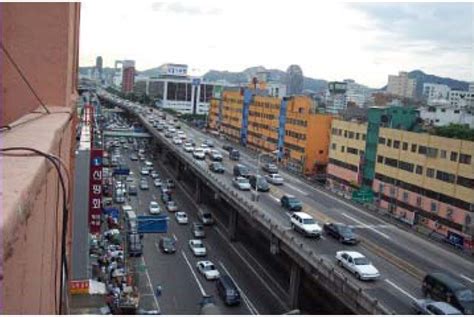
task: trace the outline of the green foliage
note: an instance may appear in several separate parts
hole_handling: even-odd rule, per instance
[[[451,125],[440,127],[438,127],[434,128],[433,134],[444,137],[456,139],[460,139],[465,140],[474,141],[474,129],[470,129],[468,126],[459,124],[449,124]]]

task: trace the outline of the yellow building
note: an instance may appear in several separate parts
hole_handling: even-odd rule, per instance
[[[375,138],[376,153],[373,183],[371,185],[378,205],[406,223],[424,226],[467,248],[473,248],[474,184],[474,142],[391,128],[380,127]],[[367,162],[366,152],[369,136],[367,123],[332,120],[327,183],[331,189],[349,194],[359,189],[362,184],[364,166]]]
[[[209,128],[218,130],[235,141],[248,147],[259,151],[272,152],[277,151],[282,163],[293,170],[307,174],[320,175],[324,174],[326,165],[328,161],[328,154],[329,132],[332,116],[316,113],[312,99],[305,96],[295,96],[283,99],[266,95],[259,90],[245,88],[237,90],[225,90],[222,94],[221,99],[213,99],[210,106],[209,119]]]

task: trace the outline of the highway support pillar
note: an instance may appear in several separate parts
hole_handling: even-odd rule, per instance
[[[290,281],[288,299],[288,303],[290,307],[290,309],[297,309],[299,304],[299,292],[301,280],[301,267],[295,262],[293,262],[291,267],[290,276]]]
[[[229,237],[231,241],[236,241],[237,239],[237,229],[238,213],[236,210],[232,209],[230,214],[229,221],[229,226],[228,230],[229,234]]]
[[[194,198],[197,204],[200,204],[201,202],[201,195],[202,181],[197,177],[194,179],[196,180],[195,185],[195,189]]]
[[[272,255],[277,255],[279,253],[280,249],[279,241],[278,237],[276,237],[273,233],[270,240],[270,251]]]

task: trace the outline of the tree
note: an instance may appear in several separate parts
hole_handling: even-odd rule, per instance
[[[447,126],[437,127],[434,128],[433,134],[444,137],[456,139],[460,139],[465,140],[474,141],[474,129],[469,128],[467,125],[455,124],[451,124]]]

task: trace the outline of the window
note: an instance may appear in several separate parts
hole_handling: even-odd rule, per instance
[[[447,155],[447,154],[446,150],[440,150],[440,158],[445,159]]]
[[[429,168],[428,168],[426,173],[427,177],[434,178],[435,171],[433,170],[435,169]]]
[[[457,162],[458,153],[456,152],[451,152],[450,159],[451,161],[456,162]]]
[[[354,137],[354,132],[350,131],[348,134],[348,138],[351,139],[355,138]]]
[[[358,154],[358,150],[356,148],[348,147],[347,148],[347,152],[353,154],[357,155]]]
[[[344,136],[346,139],[348,135],[348,131],[346,130],[344,130]]]
[[[320,151],[317,153],[322,154],[325,152],[323,150],[318,150]]]
[[[427,147],[425,146],[419,146],[418,151],[419,155],[420,154],[426,155],[427,151]]]
[[[408,151],[408,143],[407,142],[403,142],[402,146],[402,150],[406,151],[407,149]]]
[[[385,144],[389,147],[393,146],[392,145],[392,140],[391,139],[387,139],[387,144]]]
[[[419,207],[423,206],[422,205],[422,197],[420,196],[419,195],[416,199],[416,205]]]
[[[359,140],[360,136],[360,133],[356,133],[356,138],[355,136],[356,140]]]
[[[332,143],[331,145],[331,149],[334,150],[336,150],[336,143]]]
[[[414,168],[414,164],[402,161],[399,161],[399,168],[406,171],[411,172],[413,172]]]
[[[404,193],[403,191],[403,200],[404,202],[408,202],[409,198],[409,193],[405,191]]]
[[[456,181],[458,185],[471,189],[474,188],[474,179],[472,179],[464,177],[458,175],[457,177],[457,181]]]
[[[384,159],[384,157],[379,155],[377,158],[377,162],[379,163],[383,163]]]
[[[385,165],[397,168],[398,166],[398,161],[395,159],[390,158],[386,157],[385,160]]]
[[[345,151],[345,146],[341,146],[341,152],[344,153]]]
[[[437,157],[438,149],[433,148],[429,147],[427,147],[427,149],[426,156],[428,157],[435,158]]]
[[[365,142],[366,138],[366,134],[362,134],[362,140],[364,140]]]
[[[417,149],[417,145],[416,144],[412,144],[411,147],[411,151],[414,153],[416,153]]]
[[[454,183],[455,181],[455,175],[453,174],[448,173],[441,171],[438,170],[436,173],[436,178],[439,180],[450,183]]]
[[[379,185],[379,192],[383,193],[384,191],[384,185],[385,184],[381,183]]]
[[[393,145],[393,146],[395,149],[399,149],[400,147],[400,141],[396,140],[394,140]]]
[[[385,146],[386,140],[386,139],[382,137],[379,137],[379,144],[384,144]]]
[[[467,154],[460,153],[459,160],[460,163],[465,164],[469,164],[467,165],[471,164],[471,155],[467,155]]]
[[[437,203],[433,201],[431,203],[431,212],[437,212]]]
[[[391,186],[390,189],[390,194],[391,196],[395,196],[396,190],[394,186]]]
[[[416,168],[416,174],[422,175],[423,173],[423,167],[419,165],[417,165]]]

